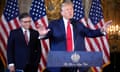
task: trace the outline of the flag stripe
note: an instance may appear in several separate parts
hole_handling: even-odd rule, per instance
[[[88,19],[89,23],[88,21],[89,24],[87,25],[90,25],[90,28],[97,29],[102,27],[104,23],[103,16],[102,15],[102,11],[101,7],[100,0],[93,0],[92,3],[92,4],[89,15],[89,21]],[[99,48],[101,52],[102,50],[103,56],[103,65],[108,62],[109,62],[109,58],[107,57],[110,57],[105,54],[109,53],[109,50],[107,48],[109,48],[108,43],[107,41],[105,46],[105,42],[104,42],[107,38],[106,39],[104,35],[103,37],[99,37],[99,39],[98,37],[99,43],[101,46]],[[93,70],[94,68],[95,72],[100,72],[101,70],[101,68],[99,67],[94,67]],[[105,50],[107,49],[108,51]],[[93,26],[92,27],[92,25],[93,25]],[[97,43],[97,45],[98,45],[98,44]]]
[[[0,52],[2,55],[3,61],[6,67],[7,63],[7,57],[6,53],[7,39],[10,31],[13,29],[17,28],[17,27],[20,25],[15,23],[18,23],[16,19],[16,18],[19,14],[17,0],[7,0],[6,2],[6,6],[5,7],[2,15],[0,19],[0,35],[1,33],[0,38],[1,38],[0,41],[1,42],[0,45],[1,46],[0,51],[2,52]]]
[[[85,47],[89,49],[91,50],[89,51],[94,51],[94,49],[91,43],[90,39],[86,38],[86,42],[89,44]],[[89,47],[88,48],[88,46],[89,46]]]
[[[4,39],[2,35],[1,36],[1,41],[0,39],[1,43],[1,49],[6,50],[6,44]]]
[[[6,62],[6,52],[5,53],[6,50],[2,44],[2,43],[0,44],[1,45],[0,51],[1,50],[1,53],[4,59],[5,59],[5,62]],[[1,41],[0,41],[1,42]]]
[[[45,27],[45,29],[48,25],[48,18],[47,20],[46,12],[44,4],[44,0],[33,0],[31,6],[30,10],[30,14],[32,18],[33,22],[32,25],[33,23],[32,27],[36,29],[37,29],[37,25],[39,24]],[[45,69],[46,65],[47,54],[49,50],[49,40],[41,40],[42,50],[42,54],[40,62],[39,69],[38,71],[42,72],[43,69]]]
[[[103,54],[106,53],[106,54],[104,55],[105,56],[105,58],[108,57],[108,60],[109,60],[109,52],[108,51],[110,50],[108,48],[109,48],[108,44],[105,43],[108,43],[107,38],[105,38],[104,39],[101,36],[100,39],[98,38],[101,42],[100,43],[102,43],[102,45],[101,45],[102,47],[99,47],[104,49],[101,49],[104,52]],[[93,29],[96,29],[102,27],[103,25],[102,25],[103,23],[102,23],[102,20],[100,21],[100,24],[97,24],[95,27],[92,26],[92,23],[91,24],[89,24],[90,26],[89,27],[93,28]],[[103,45],[106,44],[107,46]],[[97,26],[97,25],[100,25],[100,26]],[[108,50],[105,50],[105,49],[108,49]],[[105,40],[106,40],[106,41]],[[105,42],[104,42],[105,41]],[[105,51],[105,52],[104,52]],[[108,54],[108,55],[107,55]]]
[[[40,67],[41,65],[40,70],[41,72],[46,66],[46,64],[47,54],[49,50],[48,46],[49,48],[49,44],[47,44],[48,40],[41,40],[42,48],[42,52],[41,61],[40,65],[41,63]],[[47,26],[45,19],[44,18],[46,17],[44,17],[40,19],[39,22],[45,27]],[[36,22],[35,23],[36,25],[39,24],[38,21]]]
[[[2,34],[4,33],[6,37],[7,35],[8,37],[8,31],[7,31],[5,26],[3,22],[1,21],[0,21],[2,29],[1,27],[1,30],[5,30],[4,31]]]
[[[102,27],[104,23],[104,21],[102,11],[101,4],[100,0],[92,0],[92,3],[89,14],[87,21],[84,15],[84,12],[82,6],[82,2],[81,4],[82,0],[73,0],[73,2],[75,6],[74,5],[75,10],[75,14],[74,17],[76,20],[80,20],[80,22],[82,22],[85,26],[94,30]],[[101,51],[103,54],[103,64],[105,64],[109,62],[110,53],[109,52],[109,47],[107,39],[107,36],[101,36],[103,37],[91,38],[85,38],[85,42],[86,50],[89,51]],[[99,67],[98,67],[91,68],[95,71],[93,72],[100,72],[101,70],[101,68]]]
[[[42,39],[42,42],[46,52],[48,53],[49,49],[47,44],[44,39],[43,41]]]
[[[15,20],[14,18],[14,23],[16,26],[15,25],[16,28],[20,27],[20,22],[19,24],[18,16]]]
[[[4,38],[3,33],[0,37],[1,38],[0,42],[1,40],[1,47],[2,45],[5,50],[6,50],[6,44],[5,39],[7,38]]]
[[[45,26],[43,27],[47,27],[47,25],[44,19],[45,18],[41,18],[42,24]]]
[[[3,52],[0,48],[0,57],[3,63],[4,67],[7,67],[6,63],[7,63],[5,56],[4,57],[5,53],[4,55]]]

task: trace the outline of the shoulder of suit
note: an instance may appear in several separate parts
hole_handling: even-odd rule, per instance
[[[51,26],[55,26],[60,24],[63,23],[63,19],[56,19],[58,20],[53,20],[49,22],[49,28]]]
[[[21,30],[21,28],[16,28],[18,29],[14,29],[9,32],[15,32]]]
[[[49,21],[49,23],[58,22],[59,22],[64,19],[55,19],[57,20],[53,20]]]
[[[30,28],[29,31],[32,32],[39,32],[37,30]]]

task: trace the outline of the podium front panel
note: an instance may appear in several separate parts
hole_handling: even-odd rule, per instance
[[[98,66],[100,67],[102,64],[102,52],[80,52],[82,51],[73,52],[59,51],[50,51],[48,54],[47,63],[47,67],[88,67],[95,66],[93,67]]]

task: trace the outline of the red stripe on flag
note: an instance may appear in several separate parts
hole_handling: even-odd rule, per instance
[[[0,20],[1,27],[2,27],[6,36],[8,37],[8,33],[4,25],[6,25]]]
[[[44,66],[46,66],[46,60],[43,54],[41,55]]]
[[[14,19],[14,22],[17,29],[20,25],[17,20],[18,19]]]
[[[104,52],[108,60],[110,60],[110,55],[104,42],[104,38],[102,37],[100,37],[101,41],[102,41],[103,49]],[[102,28],[103,25],[103,22],[102,21],[99,22]],[[105,38],[108,43],[108,39],[106,34]]]
[[[93,67],[92,66],[92,71],[94,72],[98,72],[97,68]]]
[[[7,65],[7,61],[3,52],[0,47],[0,53],[1,57],[0,55],[2,61],[4,65],[4,67],[7,67],[6,63]]]
[[[94,42],[96,43],[97,47],[99,50],[100,52],[101,50],[100,44],[96,38],[94,38]],[[94,46],[94,48],[95,48],[95,47]]]
[[[42,68],[40,64],[39,63],[38,70],[41,72],[42,70]]]
[[[89,38],[86,38],[87,41],[90,47],[91,51],[95,51],[93,46],[92,45],[92,44]]]
[[[47,27],[47,25],[44,18],[45,17],[41,18],[42,24],[45,26],[43,27]]]
[[[101,38],[103,47],[104,50],[102,51],[104,51],[107,58],[109,61],[110,57],[109,52],[108,52],[104,42],[102,41],[105,39]]]
[[[13,28],[10,22],[8,22],[9,29],[12,30]]]
[[[1,34],[0,33],[0,38],[2,42],[3,47],[4,45],[5,51],[6,49],[6,45],[5,40]]]
[[[46,44],[45,40],[42,40],[43,45],[45,49],[46,53],[48,53],[49,49],[47,43]]]

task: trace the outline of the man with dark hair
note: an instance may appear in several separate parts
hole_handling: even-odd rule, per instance
[[[40,41],[38,37],[39,37],[39,33],[36,31],[30,28],[31,20],[31,18],[28,13],[22,13],[19,17],[20,22],[21,26],[20,28],[16,29],[11,31],[9,37],[8,36],[7,50],[7,54],[8,66],[8,70],[9,68],[10,72],[14,72],[18,70],[18,71],[31,72],[37,72],[39,63],[40,62],[41,50],[41,46]]]

